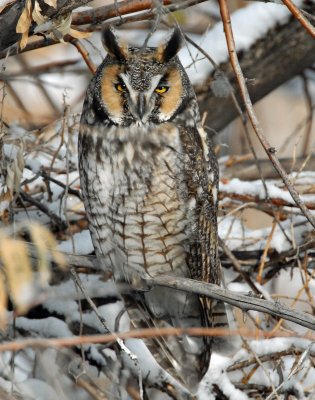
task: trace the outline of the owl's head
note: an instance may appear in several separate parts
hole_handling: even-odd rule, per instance
[[[195,97],[187,76],[176,54],[179,50],[181,45],[181,32],[177,29],[173,29],[167,40],[155,48],[149,47],[141,48],[129,47],[118,39],[113,28],[108,28],[103,33],[103,43],[108,55],[97,71],[93,90],[94,106],[99,114],[103,114],[110,123],[122,126],[128,126],[134,124],[141,125],[149,123],[158,124],[172,120],[185,108],[190,100]]]

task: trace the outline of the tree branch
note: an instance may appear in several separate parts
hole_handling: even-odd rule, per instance
[[[290,0],[282,0],[283,4],[289,9],[292,14],[297,20],[311,36],[311,37],[315,38],[315,30],[313,26],[304,16],[300,11],[298,7]]]
[[[250,96],[246,84],[242,69],[239,63],[236,51],[229,11],[226,0],[219,0],[220,10],[230,58],[230,61],[238,83],[241,95],[246,111],[255,133],[271,162],[286,186],[296,204],[313,227],[315,228],[315,221],[312,215],[300,197],[294,186],[291,184],[290,180],[275,154],[275,150],[270,145],[264,134],[259,122],[254,111]]]
[[[244,75],[248,83],[248,89],[250,97],[253,103],[258,101],[275,89],[313,65],[315,61],[315,40],[307,34],[305,30],[296,20],[292,18],[286,24],[278,25],[269,30],[267,34],[262,38],[256,41],[248,50],[238,53],[240,65]],[[212,91],[210,85],[214,78],[214,71],[207,81],[201,86],[195,88],[199,101],[201,113],[207,112],[206,125],[215,130],[219,131],[225,127],[238,116],[238,112],[231,97],[216,97]],[[229,61],[224,62],[219,65],[220,69],[224,72],[231,84],[236,97],[243,106],[243,102],[233,70]],[[308,10],[311,12],[315,12],[315,6],[313,3]]]
[[[315,331],[315,318],[310,315],[288,308],[277,302],[269,301],[249,295],[243,295],[221,288],[216,285],[186,278],[176,277],[166,275],[153,278],[145,276],[140,276],[144,285],[143,290],[148,290],[152,287],[161,286],[180,290],[201,295],[228,303],[245,311],[252,310],[266,313],[275,317],[282,318],[306,327]],[[73,267],[90,269],[91,271],[101,271],[100,265],[95,256],[80,256],[64,253],[68,265]],[[33,259],[37,258],[34,246],[30,245],[30,252]],[[139,290],[139,284],[136,289]]]
[[[274,302],[251,296],[242,295],[219,287],[216,285],[186,278],[176,277],[163,275],[163,276],[153,278],[147,277],[142,277],[143,281],[150,287],[160,286],[172,288],[222,301],[245,311],[253,310],[269,314],[275,317],[282,318],[313,330],[315,330],[315,318],[310,315],[284,306],[278,302]]]
[[[256,165],[253,165],[253,160],[252,159],[246,160],[232,162],[231,164],[222,171],[221,175],[225,178],[231,179],[236,177],[242,180],[257,180],[261,178],[257,170]],[[269,159],[260,159],[259,162],[265,179],[275,179],[279,177],[278,173],[275,170]],[[292,158],[281,158],[280,161],[284,169],[289,173],[291,170],[293,161]],[[305,156],[295,158],[294,171],[298,171],[304,166],[305,162]],[[311,171],[315,171],[315,155],[311,155],[305,166],[305,170]]]
[[[47,339],[39,338],[31,338],[16,340],[9,342],[4,342],[0,343],[0,352],[11,351],[19,351],[29,347],[36,348],[46,348],[50,347],[59,348],[67,348],[75,346],[80,346],[86,344],[95,344],[110,343],[114,341],[118,338],[122,340],[132,338],[137,338],[142,339],[167,336],[180,336],[184,335],[193,336],[205,336],[216,337],[241,335],[244,337],[257,338],[257,330],[241,329],[230,330],[222,328],[200,328],[196,327],[192,328],[170,327],[166,327],[164,328],[153,328],[134,330],[126,332],[119,332],[112,334],[89,335]],[[260,331],[260,335],[264,338],[281,337],[292,337],[293,334],[283,332],[275,331],[268,332]],[[308,334],[301,337],[303,337],[311,341],[315,340],[315,334]]]
[[[124,15],[133,14],[137,12],[149,10],[153,11],[156,7],[154,0],[128,0],[117,3],[115,2],[112,4],[94,9],[88,10],[73,14],[71,24],[74,25],[84,25],[89,24],[93,25],[93,30],[95,30],[95,25],[110,19]],[[0,59],[10,55],[14,55],[18,53],[17,47],[7,48],[13,45],[19,40],[21,35],[16,33],[16,25],[19,17],[23,10],[24,1],[15,3],[22,3],[15,6],[5,8],[0,14],[0,25],[2,28],[0,34]],[[42,39],[28,44],[20,53],[24,52],[52,45],[60,43],[61,41],[48,37]],[[163,0],[163,6],[172,6],[163,10],[164,13],[171,12],[182,7],[180,4],[172,4],[172,0]],[[55,18],[65,13],[68,8],[63,7],[53,14],[46,14],[43,10],[43,14],[51,18]],[[191,0],[191,2],[183,5],[185,8],[205,1],[206,0]],[[67,42],[71,40],[71,36],[67,35],[63,37],[63,41]],[[33,23],[30,32],[30,36],[37,24]],[[82,0],[81,3],[85,4],[87,1]],[[10,20],[10,26],[8,23]]]

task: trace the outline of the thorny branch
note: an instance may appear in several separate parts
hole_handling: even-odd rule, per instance
[[[193,280],[186,278],[167,276],[160,276],[162,277],[148,278],[143,278],[144,282],[152,287],[156,286],[160,286],[182,290],[186,292],[193,293],[219,300],[239,308],[245,311],[252,310],[266,313],[275,317],[279,317],[315,331],[315,318],[310,315],[286,307],[277,302],[273,302],[256,297],[243,295],[221,288],[216,285],[208,283]]]

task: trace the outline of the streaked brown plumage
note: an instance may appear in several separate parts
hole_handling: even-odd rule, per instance
[[[207,326],[215,323],[211,302],[200,299],[194,295],[159,287],[144,292],[133,286],[131,280],[136,274],[155,276],[162,274],[189,277],[219,284],[220,280],[217,253],[217,196],[218,170],[215,156],[200,124],[197,102],[190,82],[176,55],[180,45],[180,34],[176,29],[166,43],[156,48],[129,48],[118,41],[113,31],[109,28],[104,34],[104,42],[108,55],[97,71],[88,89],[82,114],[79,145],[79,160],[82,190],[93,241],[97,255],[105,267],[111,269],[116,283],[124,283],[122,295],[133,327],[194,326]],[[169,372],[188,390],[192,392],[208,368],[211,350],[209,339],[184,337],[156,338],[145,343],[161,366]],[[151,382],[148,376],[148,385],[162,387],[162,382]]]

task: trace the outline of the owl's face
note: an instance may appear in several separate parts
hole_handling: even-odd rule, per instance
[[[158,124],[172,120],[185,106],[193,95],[187,76],[176,55],[180,47],[181,41],[180,32],[175,29],[167,42],[156,48],[131,48],[119,42],[113,30],[109,28],[103,33],[103,42],[108,54],[98,71],[96,85],[96,96],[97,108],[104,113],[111,123],[122,126],[129,126],[133,124],[142,125],[149,123]]]

